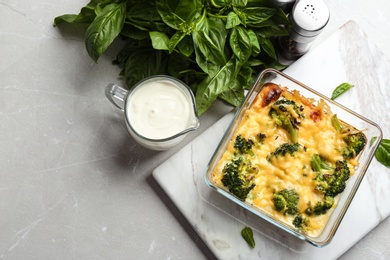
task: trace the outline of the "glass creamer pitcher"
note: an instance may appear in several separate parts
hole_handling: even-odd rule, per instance
[[[131,135],[138,143],[147,148],[154,150],[165,150],[174,146],[183,140],[188,132],[196,130],[200,125],[194,96],[191,90],[186,84],[175,78],[164,75],[157,75],[146,78],[138,83],[129,91],[117,85],[111,83],[106,87],[105,94],[109,101],[124,112],[127,127]]]

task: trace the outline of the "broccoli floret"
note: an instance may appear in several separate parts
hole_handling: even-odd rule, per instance
[[[350,176],[350,171],[346,161],[337,161],[336,163],[336,167],[333,175],[331,175],[335,177],[333,178],[329,178],[330,184],[328,189],[325,194],[325,196],[330,196],[334,197],[343,192],[346,186],[346,183]]]
[[[346,183],[350,175],[350,171],[346,161],[340,161],[340,160],[336,162],[333,174],[323,174],[319,171],[317,171],[317,175],[315,179],[315,190],[322,192],[324,195],[324,200],[317,202],[313,208],[309,206],[306,210],[307,215],[312,212],[317,215],[325,214],[332,207],[334,203],[334,197],[343,192],[346,186]]]
[[[325,194],[329,188],[330,178],[333,176],[330,174],[323,174],[320,172],[319,171],[314,179],[315,185],[315,190],[319,191]]]
[[[293,222],[292,222],[295,227],[301,230],[307,230],[309,226],[310,221],[308,217],[305,217],[299,214],[294,218]]]
[[[361,132],[357,132],[357,133],[350,134],[345,137],[344,140],[348,146],[344,149],[343,153],[343,157],[346,159],[350,159],[355,157],[362,151],[366,144],[366,139],[365,135]]]
[[[234,144],[234,148],[237,150],[239,154],[248,154],[253,155],[253,151],[251,150],[254,143],[253,140],[244,138],[240,135],[237,135]]]
[[[323,158],[318,155],[319,154],[314,154],[311,159],[311,164],[312,168],[315,172],[319,172],[322,170],[333,170],[333,167]]]
[[[280,191],[279,191],[273,195],[273,200],[275,209],[280,212],[284,214],[294,215],[298,213],[298,209],[299,195],[294,189],[284,189]]]
[[[231,163],[227,163],[222,171],[224,174],[221,180],[224,186],[228,188],[229,191],[243,201],[245,200],[248,194],[255,186],[253,182],[254,174],[259,170],[248,161],[246,161],[242,156],[237,158],[233,159]]]
[[[324,214],[333,206],[334,202],[334,198],[330,196],[325,196],[323,201],[321,201],[317,202],[312,210],[313,211],[315,215],[319,215]]]
[[[269,113],[270,117],[276,122],[276,124],[284,128],[289,134],[292,142],[294,143],[298,142],[298,126],[300,123],[300,119],[304,117],[303,112],[303,107],[298,107],[294,101],[285,99],[280,99],[273,104]]]
[[[346,186],[346,182],[349,178],[350,174],[350,171],[346,161],[342,161],[338,160],[336,164],[333,174],[323,174],[319,171],[314,179],[315,185],[315,189],[321,192],[326,196],[334,197],[343,192]]]
[[[298,152],[300,145],[299,143],[293,143],[295,144],[289,143],[284,143],[278,147],[274,152],[272,152],[269,158],[270,159],[273,157],[284,156],[288,154],[289,154],[292,156],[293,156]]]
[[[313,213],[313,207],[312,209],[311,204],[309,200],[308,206],[305,210],[305,213],[309,216],[311,216]]]

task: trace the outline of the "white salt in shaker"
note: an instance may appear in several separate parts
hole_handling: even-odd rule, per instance
[[[291,23],[291,28],[289,28],[289,35],[280,37],[278,39],[278,49],[280,54],[285,58],[291,60],[295,60],[308,52],[314,40],[328,23],[330,17],[330,13],[328,8],[324,1],[320,0],[298,0],[294,5],[292,10],[288,16]]]

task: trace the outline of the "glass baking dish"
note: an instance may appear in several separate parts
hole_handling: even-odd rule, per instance
[[[382,138],[382,131],[378,125],[349,109],[333,101],[327,97],[312,89],[292,78],[274,69],[266,69],[260,74],[251,90],[248,93],[245,100],[235,115],[232,121],[228,127],[216,149],[209,163],[205,176],[205,180],[208,186],[215,190],[237,204],[250,211],[261,218],[269,222],[293,235],[318,247],[323,247],[330,243],[336,232],[347,210],[353,199],[380,142]],[[338,201],[321,233],[315,236],[311,236],[307,233],[303,232],[276,219],[273,215],[268,212],[239,199],[232,194],[222,185],[215,182],[212,175],[214,169],[224,153],[242,118],[246,110],[250,108],[260,90],[265,83],[274,83],[286,87],[290,90],[298,90],[301,95],[308,98],[313,98],[317,101],[322,98],[330,107],[332,112],[340,119],[344,122],[360,130],[364,130],[364,133],[367,139],[367,143],[364,149],[359,156],[359,164],[355,170],[355,173],[348,180],[345,190],[338,196]],[[375,141],[370,142],[373,137],[376,137]]]

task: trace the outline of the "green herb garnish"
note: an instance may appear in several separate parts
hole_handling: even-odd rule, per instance
[[[375,157],[380,163],[389,168],[390,168],[390,140],[388,139],[382,139],[375,153]],[[373,137],[370,142],[370,144],[373,144],[377,137]]]
[[[253,236],[253,232],[251,228],[246,226],[242,229],[241,234],[244,239],[251,248],[254,248],[255,246],[255,241]]]
[[[335,99],[353,87],[354,87],[354,85],[347,83],[343,83],[341,84],[337,87],[335,89],[332,94],[331,99],[333,100]]]

